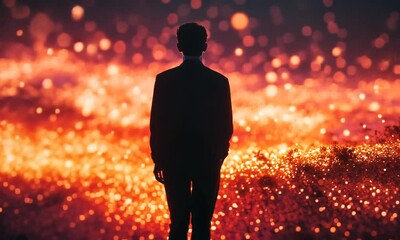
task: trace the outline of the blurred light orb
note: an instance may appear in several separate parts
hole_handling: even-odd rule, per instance
[[[247,15],[245,13],[241,12],[236,12],[238,13],[234,13],[231,18],[231,24],[234,29],[239,30],[243,30],[247,28],[249,23],[249,19]]]
[[[123,40],[119,40],[115,42],[113,46],[113,48],[114,52],[118,54],[122,54],[125,53],[126,49],[126,45],[124,41]]]
[[[73,47],[75,52],[80,53],[78,52],[82,52],[84,48],[84,44],[81,42],[76,42]]]
[[[51,79],[49,78],[45,78],[42,82],[42,87],[45,89],[51,89],[53,87],[53,83]]]
[[[20,37],[24,35],[24,31],[22,29],[18,29],[16,32],[16,36]]]
[[[69,34],[65,33],[62,33],[57,36],[57,44],[61,47],[69,47],[72,41],[72,39]]]
[[[71,16],[73,20],[78,21],[82,19],[84,15],[85,11],[84,8],[78,5],[77,5],[73,7],[71,11]]]
[[[371,102],[368,107],[368,110],[372,112],[376,112],[380,109],[380,105],[379,103],[374,101],[375,102]]]
[[[191,0],[190,4],[192,9],[200,9],[202,5],[202,1],[200,0]]]
[[[99,42],[99,46],[101,50],[105,51],[110,49],[111,45],[111,41],[107,38],[102,38]]]
[[[341,55],[342,53],[342,49],[339,47],[334,47],[332,50],[332,55],[335,57],[337,57]]]
[[[278,78],[278,76],[275,72],[269,71],[271,72],[267,72],[265,76],[266,81],[270,83],[274,83],[277,82]]]
[[[254,46],[255,42],[255,40],[253,36],[251,35],[247,35],[245,36],[244,36],[242,41],[244,46],[246,47],[250,47]]]
[[[292,57],[291,55],[289,62],[290,60],[290,64],[293,66],[298,66],[300,64],[301,60],[299,56],[297,55],[293,55]]]
[[[156,44],[153,48],[152,53],[154,59],[158,61],[164,59],[166,55],[166,50],[165,46],[160,44]]]
[[[271,62],[271,63],[274,68],[278,68],[282,66],[282,62],[281,59],[277,58],[274,58]]]
[[[365,55],[362,56],[358,58],[357,59],[358,63],[360,64],[362,68],[367,69],[371,68],[372,64],[372,62],[371,58]]]
[[[139,53],[134,53],[136,54],[133,54],[132,58],[132,62],[135,64],[141,64],[143,61],[143,55]]]
[[[393,73],[397,75],[400,75],[400,64],[396,65],[393,67]]]
[[[241,48],[236,48],[235,51],[235,55],[238,56],[242,56],[243,54],[243,49]]]
[[[350,136],[351,133],[350,130],[346,129],[343,131],[343,135],[347,137]]]

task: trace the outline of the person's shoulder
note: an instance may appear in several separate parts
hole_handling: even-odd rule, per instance
[[[219,72],[216,71],[208,67],[205,67],[208,73],[208,74],[212,75],[212,77],[216,79],[220,79],[222,81],[227,81],[228,79],[227,77]]]
[[[179,66],[175,67],[174,67],[161,72],[156,75],[156,78],[159,79],[169,78],[171,76],[176,75],[179,70]]]

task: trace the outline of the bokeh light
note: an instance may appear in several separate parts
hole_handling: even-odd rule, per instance
[[[28,1],[4,0],[0,3],[0,42],[0,160],[0,239],[77,239],[165,239],[169,228],[168,208],[163,187],[154,180],[149,145],[149,117],[155,74],[182,63],[182,55],[176,49],[176,28],[184,22],[197,21],[206,27],[209,35],[207,52],[203,56],[204,64],[226,75],[230,80],[235,131],[231,141],[230,153],[222,168],[220,191],[211,227],[213,239],[396,239],[399,227],[399,118],[400,66],[397,53],[400,39],[398,29],[400,17],[397,5],[389,1],[382,4],[372,1],[344,1],[322,0],[315,2],[296,1],[289,5],[283,2],[234,0],[230,2],[193,0],[189,1],[107,1]]]
[[[233,14],[230,21],[233,28],[237,30],[242,30],[246,29],[249,23],[249,21],[248,17],[245,13],[241,12],[236,12],[238,13]]]

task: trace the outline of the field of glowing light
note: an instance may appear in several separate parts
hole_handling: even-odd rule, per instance
[[[113,63],[88,63],[64,54],[54,54],[33,60],[0,59],[0,233],[1,239],[13,239],[19,235],[34,239],[164,239],[168,230],[168,212],[163,186],[155,181],[152,173],[153,165],[150,158],[148,122],[155,74],[174,65],[151,64],[147,69]],[[359,86],[348,87],[338,84],[328,84],[322,79],[306,79],[303,84],[287,83],[279,86],[271,81],[255,90],[253,84],[257,75],[227,74],[230,80],[234,113],[235,132],[232,140],[230,154],[223,165],[221,186],[212,225],[212,239],[398,239],[400,199],[400,149],[398,119],[400,112],[400,81],[388,81],[381,79],[360,82]]]

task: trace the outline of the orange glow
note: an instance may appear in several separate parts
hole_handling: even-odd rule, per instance
[[[247,28],[249,23],[249,19],[247,15],[245,13],[241,12],[236,12],[238,13],[233,14],[231,18],[231,24],[234,29],[239,30],[243,30]]]
[[[82,19],[84,15],[85,11],[83,7],[78,5],[77,5],[73,7],[71,11],[71,16],[73,20],[78,21]]]
[[[246,47],[250,47],[254,46],[255,40],[253,36],[251,35],[247,35],[243,37],[243,45]]]
[[[92,43],[88,44],[86,47],[86,51],[89,56],[93,56],[97,53],[98,49],[97,45]]]
[[[168,13],[167,20],[168,24],[173,25],[175,25],[178,21],[179,18],[177,14],[175,13],[170,13],[169,15]]]
[[[301,61],[300,57],[298,55],[295,55],[291,56],[289,61],[290,61],[291,66],[297,67],[300,63]]]
[[[143,55],[139,53],[135,53],[132,57],[132,62],[135,64],[141,64],[143,61]]]
[[[238,56],[242,56],[243,54],[243,49],[241,48],[236,48],[235,51],[235,55]]]
[[[273,58],[275,59],[272,59],[271,63],[274,68],[278,68],[282,66],[282,62],[281,59],[277,58]]]
[[[100,38],[99,45],[100,49],[104,51],[109,50],[111,46],[111,41],[107,38],[102,38],[101,40]]]
[[[371,58],[367,57],[369,56],[364,55],[360,57],[357,60],[359,64],[360,64],[362,68],[367,69],[371,68],[372,64],[372,62]]]
[[[266,81],[270,83],[274,83],[277,82],[278,78],[278,75],[274,72],[267,72],[265,75],[265,77]]]
[[[342,56],[342,49],[339,47],[334,47],[332,50],[332,55],[336,57],[340,56],[341,54]]]
[[[395,65],[393,68],[393,73],[397,75],[400,75],[400,65],[398,64],[399,65]]]
[[[192,9],[200,9],[202,5],[202,1],[200,0],[191,0],[190,3]]]
[[[380,38],[375,39],[373,45],[375,46],[373,47],[380,48],[384,47],[385,43],[384,39],[379,37]]]
[[[126,45],[124,41],[120,40],[116,41],[113,45],[113,49],[115,53],[119,54],[123,54],[126,50]]]
[[[23,36],[24,32],[24,31],[20,29],[16,31],[16,35],[20,37]]]
[[[151,174],[153,166],[149,154],[147,133],[141,132],[148,128],[149,109],[154,76],[164,65],[128,66],[118,63],[91,63],[59,57],[56,50],[53,56],[47,56],[35,62],[14,61],[10,63],[0,62],[5,70],[13,67],[18,74],[9,84],[14,88],[20,88],[22,81],[25,88],[31,88],[37,79],[21,74],[30,70],[29,76],[39,76],[48,69],[62,70],[79,80],[65,92],[57,84],[57,75],[41,79],[40,97],[51,100],[32,107],[40,126],[47,126],[51,123],[63,128],[58,130],[43,128],[32,138],[24,135],[13,122],[0,121],[0,135],[9,152],[2,155],[4,160],[0,166],[0,173],[20,176],[31,184],[41,178],[58,191],[47,190],[26,195],[27,190],[14,183],[6,183],[16,178],[3,179],[2,187],[11,190],[14,198],[20,197],[23,204],[38,204],[36,199],[45,204],[51,195],[65,193],[58,209],[74,220],[67,227],[79,228],[81,223],[93,221],[93,217],[104,222],[103,238],[109,238],[106,231],[114,231],[116,226],[129,225],[129,229],[138,231],[140,225],[167,226],[169,217],[163,187],[155,182]],[[294,196],[298,196],[298,201],[308,201],[315,211],[328,214],[328,206],[335,208],[338,213],[343,205],[347,208],[350,201],[358,207],[357,201],[373,196],[369,190],[361,188],[361,184],[373,184],[368,181],[352,183],[351,190],[354,201],[342,196],[348,193],[348,188],[335,186],[335,181],[317,179],[314,183],[324,194],[323,198],[329,205],[321,205],[308,195],[313,194],[313,189],[307,190],[309,183],[302,184],[298,179],[299,174],[309,174],[299,169],[305,164],[315,168],[314,172],[321,170],[320,176],[326,177],[332,164],[340,164],[339,160],[329,154],[335,151],[333,147],[315,142],[335,134],[350,141],[359,136],[363,141],[353,149],[357,161],[371,163],[371,156],[383,156],[386,146],[382,144],[368,146],[364,144],[369,138],[357,132],[357,128],[352,128],[352,118],[358,125],[361,111],[369,129],[375,118],[381,120],[387,117],[375,106],[385,101],[397,101],[400,82],[394,82],[385,90],[386,81],[380,80],[375,83],[384,92],[380,95],[374,94],[374,84],[367,84],[350,91],[341,85],[319,87],[319,79],[308,79],[304,85],[287,83],[283,86],[268,84],[256,91],[245,90],[253,76],[239,73],[229,73],[234,109],[235,134],[232,140],[230,154],[223,165],[220,194],[213,223],[216,235],[223,218],[245,212],[241,207],[247,205],[248,197],[244,195],[238,198],[238,187],[231,187],[237,177],[244,173],[249,175],[241,182],[252,195],[264,197],[267,190],[268,206],[277,207],[275,202],[292,201]],[[266,207],[252,209],[253,224],[260,229],[247,235],[252,238],[265,227],[273,226],[272,230],[283,233],[292,227],[291,231],[302,232],[313,231],[317,234],[334,233],[340,232],[345,223],[341,219],[323,228],[287,225],[278,218],[271,220],[274,212]],[[383,201],[371,201],[371,208],[363,203],[361,210],[349,212],[353,215],[361,211],[369,213],[371,209],[382,217],[391,218],[396,208]],[[261,181],[267,174],[274,181],[283,181],[279,186],[267,185]],[[267,151],[258,152],[260,147],[251,144],[271,145]],[[307,110],[307,104],[319,104],[312,112]],[[293,195],[286,197],[278,191],[293,191]],[[79,114],[64,113],[72,106]],[[273,76],[278,74],[270,70],[265,76]],[[9,207],[1,206],[1,212],[9,211]],[[375,198],[386,195],[375,191]],[[261,187],[253,188],[255,179]],[[342,193],[332,192],[332,189],[346,191]],[[71,105],[59,105],[63,100]],[[120,229],[119,234],[125,234],[127,230]],[[143,57],[136,52],[135,59]],[[304,148],[302,144],[315,144]],[[32,113],[25,112],[32,120]],[[104,133],[98,130],[105,126]],[[391,201],[399,204],[398,198]],[[160,232],[167,233],[166,227]],[[365,101],[355,101],[361,97]],[[72,125],[66,126],[64,120]],[[301,146],[292,143],[301,142]],[[40,66],[49,67],[43,70]],[[61,62],[68,64],[66,68]]]
[[[60,47],[64,47],[65,48],[70,46],[72,42],[72,40],[70,36],[68,36],[70,35],[66,33],[62,33],[57,36],[57,42]]]
[[[160,44],[156,44],[153,48],[152,53],[154,59],[159,61],[160,60],[164,59],[166,55],[166,50],[165,46]]]
[[[51,89],[53,87],[53,83],[51,79],[49,78],[45,78],[47,79],[44,79],[42,83],[42,87],[45,89]]]
[[[83,51],[84,47],[84,44],[81,42],[76,42],[74,45],[74,51],[78,53]]]

